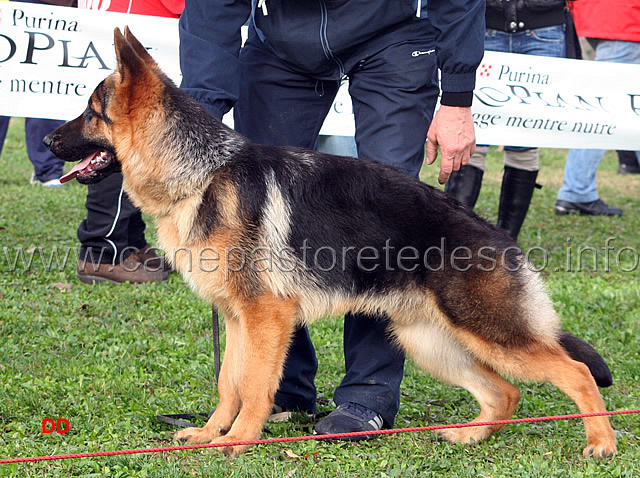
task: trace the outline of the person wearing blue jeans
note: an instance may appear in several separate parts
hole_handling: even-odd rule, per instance
[[[35,118],[25,118],[25,136],[28,156],[33,165],[34,169],[30,181],[33,184],[39,184],[49,188],[62,186],[59,180],[63,173],[63,162],[53,155],[44,145],[42,140],[45,136],[64,123],[65,121]],[[0,116],[0,150],[1,152],[9,125],[10,117],[4,116]]]
[[[341,80],[348,75],[355,117],[357,156],[386,164],[417,177],[425,155],[425,141],[428,133],[427,158],[433,163],[438,145],[441,151],[441,183],[466,162],[475,145],[471,113],[475,73],[483,54],[482,37],[484,30],[484,0],[466,0],[335,2],[302,2],[298,0],[215,2],[211,0],[188,0],[179,25],[182,87],[218,119],[233,107],[235,128],[254,142],[270,145],[285,145],[314,148],[324,120],[333,103]],[[375,430],[392,425],[399,407],[399,388],[403,373],[404,355],[388,340],[386,318],[347,314],[344,333],[345,375],[333,397],[337,408],[314,427],[317,434]],[[293,338],[275,401],[276,409],[316,411],[316,390],[314,382],[318,361],[306,327],[299,327]],[[240,28],[249,17],[249,37],[241,50]],[[433,115],[439,93],[438,68],[442,74],[442,107]]]
[[[563,215],[577,213],[585,215],[595,215],[618,216],[622,215],[622,210],[608,205],[599,197],[596,184],[596,172],[606,151],[601,149],[570,149],[565,166],[563,184],[558,193],[555,205],[555,213]],[[599,40],[591,40],[591,44],[595,43],[596,61],[606,61],[622,63],[633,63],[640,64],[640,41]],[[640,152],[636,152],[636,156],[640,157]]]
[[[484,42],[485,50],[553,57],[564,57],[566,53],[566,23],[565,0],[551,0],[539,3],[535,7],[532,2],[520,0],[488,0],[486,12],[487,29]],[[504,146],[504,171],[500,199],[497,225],[505,230],[516,240],[526,216],[536,184],[539,166],[539,151],[534,147]],[[478,198],[485,169],[486,157],[489,150],[489,145],[478,145],[468,164],[452,175],[445,187],[445,191],[473,209]]]

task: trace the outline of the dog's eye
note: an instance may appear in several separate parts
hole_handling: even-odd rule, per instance
[[[90,121],[95,118],[99,117],[98,113],[90,107],[86,109],[84,115],[85,121]]]

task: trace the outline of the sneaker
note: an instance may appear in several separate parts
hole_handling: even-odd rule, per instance
[[[382,416],[374,411],[353,402],[347,402],[340,405],[325,418],[316,424],[315,429],[316,434],[322,435],[366,431],[376,431],[382,429],[383,424],[383,420]],[[336,438],[337,440],[352,441],[369,440],[374,438],[378,435],[361,435],[359,436]]]
[[[57,188],[62,186],[62,184],[58,178],[47,180],[49,181],[42,181],[35,176],[35,172],[32,172],[32,174],[30,180],[30,184],[38,184],[45,187],[50,188]]]
[[[622,210],[617,208],[610,207],[600,199],[594,201],[585,203],[575,202],[571,202],[560,200],[556,201],[554,209],[556,214],[564,215],[580,213],[582,215],[594,215],[617,216],[622,216]]]
[[[121,263],[117,265],[107,264],[97,264],[87,261],[79,260],[77,266],[77,276],[80,281],[84,283],[100,283],[104,282],[119,283],[129,282],[133,283],[168,282],[168,272],[161,267],[155,268],[149,266],[148,262],[141,261],[137,253],[132,253]]]

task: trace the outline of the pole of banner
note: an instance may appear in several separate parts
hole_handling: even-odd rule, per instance
[[[163,414],[157,415],[157,419],[166,423],[183,428],[188,427],[197,427],[197,425],[188,421],[199,417],[207,418],[211,414],[201,413],[180,413],[178,414]],[[212,309],[212,323],[214,354],[214,368],[216,385],[219,381],[220,367],[220,328],[217,308],[213,304]]]

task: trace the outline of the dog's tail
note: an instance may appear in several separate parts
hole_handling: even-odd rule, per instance
[[[584,363],[589,369],[596,382],[599,387],[607,387],[611,386],[613,382],[611,372],[608,366],[604,360],[595,350],[595,349],[585,342],[572,334],[563,330],[559,339],[560,344],[568,353],[573,360]]]

